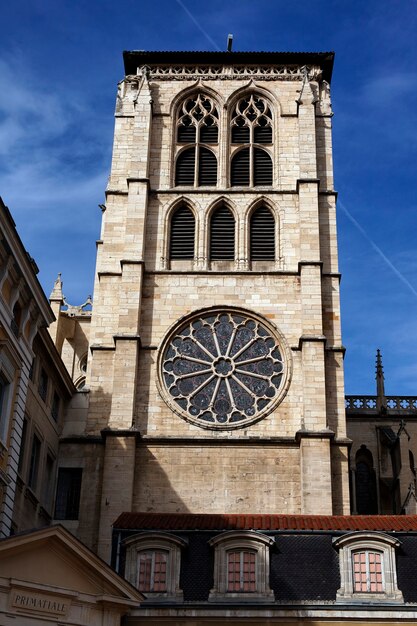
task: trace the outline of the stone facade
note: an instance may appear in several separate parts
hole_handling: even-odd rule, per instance
[[[89,334],[90,353],[87,376],[88,408],[79,413],[72,432],[67,426],[61,445],[61,463],[73,463],[74,457],[86,458],[90,440],[100,449],[94,454],[101,471],[84,471],[78,535],[90,545],[98,543],[100,556],[109,559],[111,521],[122,511],[197,512],[206,511],[343,514],[349,511],[346,431],[344,414],[343,351],[341,342],[335,206],[336,195],[333,186],[329,84],[333,57],[329,54],[264,56],[255,61],[246,53],[209,54],[198,60],[189,52],[179,66],[169,56],[132,52],[125,55],[126,76],[118,88],[112,165],[98,250],[93,312]],[[164,383],[160,365],[162,345],[168,333],[183,317],[225,306],[270,324],[280,339],[281,350],[285,357],[286,387],[273,409],[242,428],[204,428],[173,411],[161,393]],[[271,185],[231,186],[230,162],[237,149],[230,144],[231,116],[241,98],[260,97],[269,106],[273,138],[268,149],[273,164]],[[188,97],[207,97],[217,110],[218,144],[212,148],[217,160],[217,185],[176,185],[175,163],[183,148],[176,140],[178,112]],[[275,222],[275,259],[259,261],[250,259],[250,218],[259,206],[267,206]],[[233,261],[210,259],[210,222],[220,204],[230,209],[235,221],[235,248]],[[193,259],[170,259],[170,236],[173,214],[184,203],[195,218],[195,242]],[[95,540],[81,533],[87,524],[100,530]]]

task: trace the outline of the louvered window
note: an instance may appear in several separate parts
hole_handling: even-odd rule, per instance
[[[249,186],[250,182],[250,148],[244,148],[236,153],[235,154],[232,159],[231,168],[231,186]]]
[[[270,210],[266,206],[261,206],[253,213],[250,222],[250,257],[252,261],[265,260],[275,260],[275,220]]]
[[[272,146],[273,140],[272,115],[269,105],[265,99],[255,94],[253,94],[238,101],[233,112],[231,124],[231,134],[232,152],[230,176],[231,180],[231,186],[270,186],[273,182],[273,168],[271,156],[266,149],[258,147],[259,144]],[[236,147],[243,144],[247,146],[241,150]]]
[[[191,210],[185,206],[181,206],[174,214],[171,221],[170,240],[170,259],[194,259],[195,235],[195,219]]]
[[[210,260],[233,260],[235,255],[235,221],[232,212],[225,206],[220,206],[213,214],[211,218],[210,229]]]
[[[217,108],[212,99],[202,94],[198,94],[185,100],[180,107],[177,122],[177,144],[194,144],[178,154],[176,163],[175,182],[176,186],[215,186],[217,182],[217,166],[218,122],[219,117]]]

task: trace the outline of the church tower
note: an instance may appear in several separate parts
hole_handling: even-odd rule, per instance
[[[111,525],[121,512],[345,514],[349,512],[347,454],[344,407],[343,350],[341,339],[335,203],[332,162],[330,87],[333,53],[167,52],[125,52],[125,76],[118,87],[113,155],[98,249],[86,392],[89,407],[70,423],[62,443],[61,458],[82,469],[80,517],[73,530],[107,560],[110,555]]]

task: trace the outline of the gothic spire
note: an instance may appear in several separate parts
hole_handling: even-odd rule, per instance
[[[377,411],[386,413],[387,407],[385,392],[385,387],[384,374],[380,349],[377,349],[376,362],[376,373]]]

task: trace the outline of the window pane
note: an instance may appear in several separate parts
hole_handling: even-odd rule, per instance
[[[382,565],[383,556],[381,553],[368,551],[364,551],[362,552],[357,552],[352,555],[353,567],[353,573],[354,591],[364,593],[380,593],[384,592]]]
[[[167,560],[168,556],[167,552],[158,550],[152,551],[141,551],[138,556],[138,587],[141,592],[166,592],[167,590],[166,578],[167,572]]]

